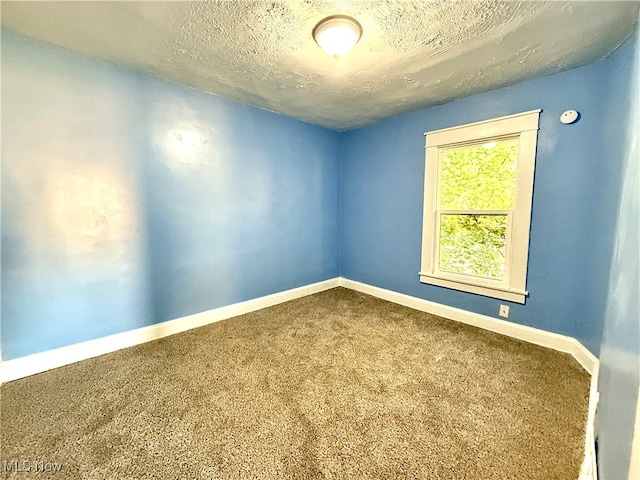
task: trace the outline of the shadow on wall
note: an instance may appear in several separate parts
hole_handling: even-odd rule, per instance
[[[640,152],[640,94],[638,87],[640,56],[640,35],[636,35],[634,66],[630,84],[631,105],[626,135],[620,140],[626,143],[626,164],[622,171],[623,186],[620,199],[614,250],[612,259],[604,329],[600,360],[600,372],[599,389],[601,396],[597,420],[599,440],[599,469],[603,478],[627,478],[629,469],[634,430],[634,424],[639,422],[638,400],[640,383],[640,261],[638,257],[640,250]]]

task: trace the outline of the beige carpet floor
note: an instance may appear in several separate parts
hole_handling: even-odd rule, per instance
[[[8,478],[161,479],[357,479],[361,478],[484,479],[577,479],[583,453],[590,378],[570,356],[413,310],[346,289],[338,288],[145,344],[5,384],[1,387],[1,474]],[[35,476],[3,471],[12,461],[29,462],[32,470],[62,463],[60,473],[45,472]]]

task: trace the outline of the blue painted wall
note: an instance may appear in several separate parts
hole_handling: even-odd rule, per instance
[[[339,182],[338,133],[134,72],[2,31],[2,358],[6,360],[116,333],[331,278],[339,275]]]
[[[611,156],[607,142],[610,131],[620,128],[620,120],[608,126],[611,111],[627,111],[629,105],[613,92],[621,88],[627,91],[629,81],[611,73],[611,69],[632,61],[626,44],[617,57],[566,72],[524,82],[519,84],[397,117],[367,127],[344,133],[341,139],[342,174],[341,237],[341,272],[343,277],[497,318],[501,301],[420,283],[417,276],[420,267],[424,164],[424,132],[431,130],[542,108],[538,141],[527,287],[530,293],[525,305],[511,304],[510,321],[576,337],[595,354],[599,352],[614,231],[622,156]],[[577,109],[583,116],[573,126],[560,124],[559,115],[567,109]]]
[[[635,42],[625,45],[625,50],[635,47],[633,62],[628,63],[626,53],[618,53],[611,62],[616,62],[613,73],[628,84],[628,88],[614,91],[627,106],[624,110],[628,117],[624,123],[619,123],[622,116],[612,111],[610,122],[618,127],[613,129],[609,146],[624,157],[624,162],[620,169],[622,188],[615,232],[615,246],[612,258],[600,359],[599,389],[601,393],[597,424],[600,478],[605,480],[628,478],[634,425],[640,412],[636,412],[640,380],[640,193],[640,35],[636,35]]]

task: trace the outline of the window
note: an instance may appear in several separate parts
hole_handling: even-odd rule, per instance
[[[426,157],[421,282],[524,304],[526,295],[526,278],[537,133],[540,110],[425,133]]]

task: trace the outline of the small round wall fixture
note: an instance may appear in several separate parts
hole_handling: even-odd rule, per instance
[[[566,110],[560,117],[560,121],[564,124],[572,124],[576,122],[579,118],[580,114],[575,110]]]
[[[312,33],[315,40],[320,47],[327,55],[337,58],[347,55],[359,40],[362,34],[362,27],[356,20],[351,17],[344,15],[334,15],[321,20],[315,27]]]

